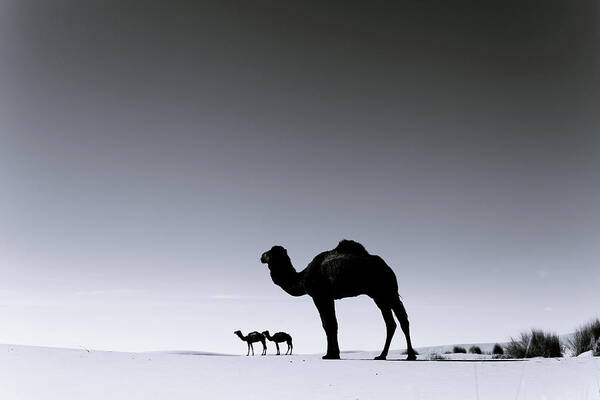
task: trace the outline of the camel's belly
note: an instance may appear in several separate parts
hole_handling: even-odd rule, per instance
[[[334,299],[339,299],[351,297],[354,297],[368,294],[365,292],[360,291],[344,290],[338,290],[334,291]]]

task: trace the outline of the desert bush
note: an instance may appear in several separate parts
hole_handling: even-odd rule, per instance
[[[568,344],[575,356],[590,350],[595,350],[594,347],[598,348],[597,344],[600,339],[600,319],[595,319],[579,327],[575,332],[573,338],[570,339]]]
[[[506,347],[506,352],[508,357],[513,358],[525,358],[526,356],[527,349],[529,342],[530,334],[526,333],[522,333],[520,339],[511,338],[510,341]]]
[[[466,349],[464,347],[458,346],[454,346],[452,352],[455,353],[467,353]]]
[[[439,354],[434,352],[429,355],[429,360],[434,361],[438,361],[445,360],[447,359],[443,356]]]
[[[562,350],[558,336],[552,333],[547,333],[540,330],[533,329],[531,332],[526,332],[521,334],[520,338],[516,339],[512,338],[506,348],[506,353],[510,358],[553,357],[562,357]]]
[[[482,351],[480,347],[478,346],[471,346],[469,349],[469,353],[476,354],[482,354]]]
[[[496,343],[493,348],[492,353],[494,355],[504,355],[504,349],[500,345]]]

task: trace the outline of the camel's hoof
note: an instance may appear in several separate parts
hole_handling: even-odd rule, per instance
[[[416,355],[414,354],[409,354],[406,360],[409,361],[416,361],[417,359]]]
[[[335,355],[331,355],[327,354],[323,356],[322,359],[340,359],[340,358],[339,354]]]
[[[386,360],[386,356],[380,355],[376,357],[375,356],[374,360]]]

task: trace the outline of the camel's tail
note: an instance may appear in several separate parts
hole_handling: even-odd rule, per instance
[[[405,308],[402,302],[399,297],[392,303],[392,309],[400,323],[401,327],[406,339],[407,347],[407,351],[409,355],[409,360],[416,360],[416,353],[412,347],[410,335],[410,325],[407,313]]]
[[[408,316],[405,308],[401,300],[399,295],[398,297],[392,304],[392,309],[397,318],[401,324],[405,321],[408,325]]]

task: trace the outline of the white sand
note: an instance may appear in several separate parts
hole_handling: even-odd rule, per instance
[[[600,399],[600,358],[537,359],[514,362],[421,361],[413,362],[359,360],[373,354],[361,352],[344,353],[342,357],[353,358],[339,361],[325,361],[314,355],[274,356],[256,357],[192,354],[146,353],[125,353],[4,345],[0,345],[0,399],[242,399],[442,399],[446,400],[457,399],[517,399]],[[398,352],[392,352],[391,357],[400,357]]]

